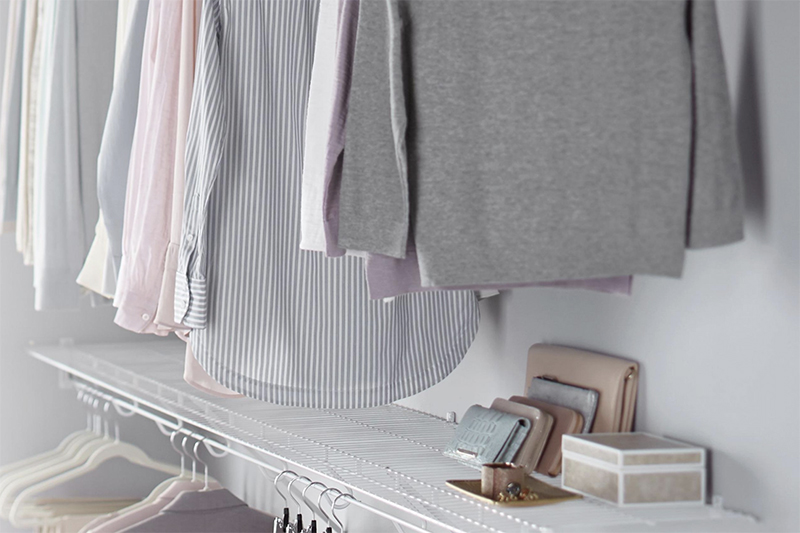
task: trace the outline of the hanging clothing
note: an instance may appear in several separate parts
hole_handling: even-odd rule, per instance
[[[23,255],[23,263],[28,266],[33,264],[33,186],[35,127],[36,121],[39,61],[42,34],[39,30],[40,13],[44,8],[44,3],[37,0],[26,0],[23,54],[23,75],[21,101],[20,141],[19,146],[17,202],[15,228],[16,249]]]
[[[26,10],[27,2],[23,0],[13,0],[8,3],[8,15],[2,90],[0,101],[0,220],[2,226],[2,233],[13,232],[15,227],[19,165],[21,104],[22,89]]]
[[[113,265],[108,261],[110,257],[108,250],[108,238],[102,212],[100,210],[94,232],[94,238],[81,270],[78,275],[76,282],[83,288],[107,299],[112,299],[114,295],[113,286],[106,275],[113,277]],[[110,303],[106,299],[104,303]]]
[[[116,282],[122,258],[122,240],[125,204],[131,150],[137,115],[144,37],[148,15],[149,0],[134,0],[133,11],[130,16],[124,47],[120,60],[115,68],[116,73],[106,119],[107,126],[103,132],[97,163],[98,197],[108,238],[108,251],[113,269],[113,275],[106,278],[107,288],[116,291]]]
[[[408,251],[404,260],[381,255],[368,254],[366,261],[366,275],[371,298],[388,298],[407,293],[422,291],[441,290],[441,287],[426,287],[422,286],[418,264],[418,258],[416,253],[413,249]],[[478,286],[444,287],[450,290],[508,290],[518,288],[545,287],[568,289],[581,289],[604,293],[630,296],[632,289],[632,276],[621,276],[617,277],[577,280],[508,284],[483,284]]]
[[[170,210],[170,234],[165,256],[162,280],[157,306],[155,322],[159,328],[171,331],[189,329],[174,320],[175,277],[176,276],[183,218],[183,208],[185,184],[185,165],[186,141],[194,80],[195,54],[200,21],[201,5],[200,0],[183,0],[181,21],[177,103],[176,108],[176,140],[172,173],[172,192]]]
[[[190,335],[194,355],[212,378],[236,392],[272,403],[332,408],[364,407],[387,403],[423,390],[447,376],[461,360],[477,331],[479,309],[472,291],[421,293],[399,297],[390,303],[368,300],[361,259],[348,256],[332,262],[321,254],[299,250],[300,228],[299,212],[305,117],[318,5],[314,0],[246,2],[226,4],[211,0],[204,4],[187,149],[185,216],[176,285],[175,318],[194,328]]]
[[[355,52],[359,5],[359,1],[343,1],[341,5],[338,39],[336,47],[336,65],[335,74],[330,91],[334,93],[332,110],[333,120],[329,126],[328,151],[326,155],[323,205],[326,248],[328,256],[340,256],[346,251],[338,247],[339,192],[341,179],[343,153],[346,149],[345,136],[351,88],[352,62]],[[388,298],[411,292],[439,289],[431,287],[422,287],[417,257],[412,240],[408,240],[406,258],[398,259],[378,254],[366,254],[366,274],[370,297],[374,299]],[[632,280],[630,276],[623,277],[559,281],[540,283],[494,284],[454,287],[442,287],[450,289],[499,290],[530,286],[552,286],[566,288],[579,288],[611,293],[630,295]],[[381,92],[358,93],[355,113],[362,111],[370,115],[379,115],[380,109],[389,110],[391,98],[390,87],[387,83]],[[370,54],[370,61],[379,62],[385,51],[377,48],[360,50],[361,55]],[[370,131],[368,135],[393,141],[392,132],[387,126],[382,132]],[[392,173],[394,169],[390,153],[383,161],[388,165],[383,169],[369,169],[370,172]],[[384,17],[373,22],[382,26],[384,32],[389,33],[388,20]],[[388,79],[389,67],[387,63],[382,75]],[[382,147],[392,147],[387,141]],[[383,123],[389,125],[389,119]]]
[[[156,516],[122,530],[126,533],[161,533],[166,532],[183,533],[261,533],[272,531],[274,517],[251,508],[244,502],[225,489],[204,491],[191,491],[183,492],[159,512]]]
[[[149,11],[144,41],[145,54],[143,60],[136,124],[131,153],[125,204],[123,234],[123,253],[114,304],[118,309],[114,322],[126,329],[140,333],[168,334],[154,323],[160,294],[170,233],[175,154],[178,134],[178,101],[182,7],[182,2],[167,0],[153,0]]]
[[[83,267],[77,279],[77,283],[87,289],[110,299],[114,296],[116,284],[116,276],[109,248],[107,231],[101,206],[95,229],[94,238]],[[125,45],[135,4],[134,0],[119,0],[117,14],[114,61],[114,80],[116,80],[122,67]]]
[[[361,3],[341,189],[338,245],[403,258],[409,229],[413,225],[422,286],[463,286],[645,274],[680,277],[686,249],[728,244],[742,238],[742,184],[713,2],[612,2],[573,1],[439,2],[395,1]],[[362,95],[389,93],[376,108]]]
[[[7,0],[0,5],[0,28],[4,28],[8,31],[15,31],[15,25],[10,22],[10,18],[14,16],[14,12],[16,8],[15,4],[17,0]],[[13,41],[13,37],[11,37],[6,32],[0,39],[0,94],[2,94],[2,86],[7,75],[6,68],[7,63],[6,58],[7,47],[8,41]]]
[[[89,240],[98,216],[95,157],[99,148],[107,104],[110,97],[113,74],[113,45],[115,37],[116,3],[81,0],[65,0],[58,2],[45,2],[44,32],[36,126],[36,157],[34,167],[34,281],[36,309],[73,309],[78,307],[80,292],[75,280],[81,269],[88,250]]]
[[[311,75],[306,119],[303,166],[302,170],[300,248],[304,250],[324,252],[327,248],[322,220],[326,153],[328,142],[328,136],[333,118],[333,91],[335,80],[337,61],[337,37],[339,22],[339,0],[320,0],[318,23],[316,32],[313,65]]]
[[[328,136],[326,146],[323,185],[321,216],[325,241],[325,250],[328,256],[335,257],[343,255],[347,251],[338,246],[339,200],[339,188],[341,176],[342,153],[344,149],[345,133],[351,87],[352,63],[355,51],[356,34],[358,22],[359,0],[340,1],[339,18],[339,29],[337,38],[334,76],[331,89],[332,93],[331,120],[328,126]]]

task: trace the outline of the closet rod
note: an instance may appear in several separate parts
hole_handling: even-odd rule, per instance
[[[70,373],[69,378],[76,390],[92,394],[112,404],[117,412],[122,415],[121,409],[140,415],[156,423],[162,433],[167,434],[161,429],[165,427],[200,441],[208,448],[212,447],[221,452],[228,453],[274,473],[279,474],[285,470],[255,458],[230,446],[209,438],[185,427],[188,422],[177,416],[173,415],[177,421],[176,423],[160,415],[140,407],[136,401],[131,402],[103,391],[92,385],[81,381]],[[357,499],[349,494],[344,500],[371,513],[389,520],[396,524],[420,533],[431,533],[430,529],[421,527]],[[240,443],[256,452],[261,453],[258,449],[245,443]]]

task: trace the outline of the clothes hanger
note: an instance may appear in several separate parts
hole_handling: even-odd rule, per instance
[[[299,476],[289,482],[287,489],[287,491],[291,499],[297,504],[298,510],[295,523],[295,528],[298,533],[304,533],[305,531],[303,524],[302,507],[300,501],[297,499],[292,491],[292,487],[295,482],[301,480],[311,484],[312,480],[305,476]]]
[[[204,485],[201,491],[209,491],[209,482],[208,467],[207,463],[200,459],[198,447],[205,441],[206,437],[202,435],[202,438],[196,442],[193,448],[193,454],[197,461],[201,463],[204,468]]]
[[[8,520],[15,496],[26,488],[47,478],[76,467],[86,461],[96,449],[111,442],[100,434],[98,420],[95,415],[89,415],[91,433],[84,438],[75,439],[67,448],[64,454],[54,457],[42,464],[31,465],[23,471],[18,472],[0,491],[0,516]],[[86,400],[89,405],[96,409],[99,403],[97,399],[93,399],[87,395]]]
[[[90,410],[87,414],[87,419],[89,432],[87,438],[78,438],[65,450],[65,454],[55,457],[41,465],[33,465],[23,472],[19,472],[9,484],[0,493],[0,515],[9,520],[13,506],[16,501],[15,496],[23,491],[29,486],[77,466],[87,459],[94,451],[109,440],[102,435],[102,426],[99,415],[93,414]],[[88,393],[79,396],[80,400],[97,412],[99,404],[99,399]],[[25,509],[31,509],[30,505]]]
[[[36,509],[28,509],[21,511],[27,516],[38,519],[47,525],[42,526],[60,533],[79,531],[98,517],[134,504],[138,499],[98,499],[82,499],[73,501],[67,500],[37,500],[33,507],[41,507],[47,510],[47,514],[37,516]]]
[[[92,432],[91,421],[91,415],[87,412],[87,427],[72,433],[63,439],[55,449],[44,452],[1,467],[0,468],[0,493],[14,479],[30,469],[37,470],[46,466],[52,462],[58,460],[64,456],[73,453],[76,448],[80,446],[82,442],[94,439],[98,436]],[[79,390],[78,397],[79,402],[85,403],[85,393]]]
[[[185,458],[182,451],[175,443],[175,439],[179,432],[175,430],[169,434],[169,440],[171,447],[180,455],[180,472],[178,476],[170,478],[160,483],[143,499],[139,502],[117,512],[109,513],[94,520],[81,529],[78,533],[86,533],[98,531],[102,531],[116,527],[118,518],[129,514],[154,503],[164,490],[166,490],[175,480],[185,478],[184,462]]]
[[[323,497],[329,492],[335,492],[341,495],[342,493],[341,491],[335,488],[327,488],[322,491],[318,497],[317,506],[320,512],[325,518],[326,522],[328,525],[325,530],[325,533],[333,533],[330,525],[332,521],[331,518],[324,510],[321,503]],[[333,500],[332,503],[333,506]]]
[[[178,431],[173,431],[170,437],[170,444],[179,454],[181,458],[181,466],[179,475],[168,479],[160,483],[151,493],[141,507],[153,504],[158,499],[172,499],[182,492],[187,491],[193,491],[211,488],[215,489],[222,488],[220,484],[215,480],[207,478],[205,481],[198,480],[196,476],[196,463],[199,459],[195,452],[191,458],[192,462],[192,474],[190,478],[188,471],[185,467],[185,458],[190,456],[186,446],[188,440],[190,436],[187,433],[184,437],[179,448],[175,444],[175,438],[178,434]],[[206,467],[206,477],[207,475],[207,465]]]
[[[346,499],[349,497],[353,497],[351,495],[346,493],[342,493],[334,498],[331,508],[331,515],[339,529],[339,533],[346,533],[343,523],[339,519],[336,515],[336,504],[339,499],[343,497]]]
[[[287,533],[290,529],[293,530],[294,528],[290,521],[290,516],[287,497],[281,491],[279,487],[279,481],[283,475],[292,474],[295,478],[299,476],[296,472],[289,470],[284,470],[277,475],[273,481],[276,492],[280,495],[284,502],[283,516],[278,518],[274,522],[273,533]]]
[[[311,487],[315,486],[319,486],[327,488],[324,484],[318,481],[314,481],[308,485],[302,490],[301,496],[304,501],[311,511],[312,517],[311,523],[309,527],[309,533],[317,533],[317,517],[319,509],[312,506],[311,501],[307,498],[306,493]]]
[[[179,475],[180,470],[173,465],[154,460],[138,447],[120,441],[116,440],[104,444],[94,450],[84,462],[76,467],[43,480],[23,490],[14,501],[8,520],[17,527],[24,527],[29,525],[19,510],[28,500],[41,493],[94,470],[107,461],[116,458],[122,458],[133,464],[173,475]]]
[[[186,437],[181,446],[176,445],[176,437],[180,434],[173,430],[170,434],[170,445],[180,455],[182,467],[179,475],[168,479],[157,485],[145,499],[136,504],[112,514],[104,519],[90,523],[79,533],[109,533],[118,531],[154,516],[169,503],[182,492],[203,490],[206,486],[212,489],[221,489],[222,487],[216,480],[210,479],[204,482],[193,480],[188,476],[188,472],[185,468]]]
[[[68,435],[53,449],[0,467],[0,490],[13,475],[21,470],[25,469],[32,465],[38,465],[63,454],[77,441],[83,439],[93,439],[97,437],[88,428],[76,431]]]
[[[4,466],[0,475],[0,494],[14,481],[31,473],[36,472],[53,464],[61,463],[67,457],[71,456],[86,443],[98,438],[96,434],[87,430],[79,430],[69,435],[54,449],[19,461],[8,465]]]

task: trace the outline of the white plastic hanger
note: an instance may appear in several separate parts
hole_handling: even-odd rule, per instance
[[[81,430],[67,436],[56,448],[11,464],[4,467],[0,476],[0,494],[13,482],[31,473],[36,472],[53,464],[56,464],[71,456],[87,442],[98,439],[98,435],[86,430]]]
[[[86,461],[97,448],[111,441],[107,437],[102,439],[99,429],[99,420],[94,420],[95,431],[84,436],[77,437],[66,448],[62,454],[57,455],[41,464],[33,464],[9,477],[8,481],[0,491],[0,516],[8,519],[10,511],[15,495],[31,485],[75,467]],[[98,399],[89,400],[96,409],[98,403]]]
[[[146,453],[136,446],[116,440],[104,444],[94,450],[87,460],[79,466],[38,483],[23,490],[14,501],[9,514],[9,520],[15,527],[24,527],[38,524],[30,524],[19,510],[35,496],[41,493],[94,470],[107,461],[116,458],[122,458],[133,464],[173,475],[180,475],[180,469],[174,465],[153,460]]]
[[[183,479],[187,480],[185,469],[185,453],[175,445],[175,439],[178,434],[178,431],[171,431],[169,442],[172,447],[180,456],[180,472],[178,476],[167,479],[159,484],[141,501],[119,511],[98,516],[93,520],[80,529],[79,533],[99,533],[107,531],[116,531],[125,528],[120,526],[122,522],[119,517],[125,517],[146,507],[153,504],[164,491],[173,483],[177,480]],[[162,428],[159,425],[159,429],[166,435]],[[124,519],[127,524],[127,518]]]
[[[61,454],[76,440],[83,438],[96,438],[96,435],[87,430],[79,430],[69,435],[62,440],[56,448],[47,451],[34,456],[28,457],[19,461],[0,467],[0,491],[8,479],[17,472],[30,466],[43,463]]]
[[[91,415],[87,412],[87,425],[86,429],[77,431],[64,438],[55,449],[0,467],[0,492],[17,476],[22,475],[22,473],[30,468],[37,469],[41,468],[50,462],[71,453],[80,442],[97,438],[97,434],[92,432]],[[83,391],[79,391],[78,396],[79,401],[86,402],[86,398]]]
[[[199,491],[223,488],[220,484],[213,479],[209,480],[207,466],[199,457],[197,449],[202,440],[198,440],[194,447],[192,477],[190,478],[182,466],[180,476],[166,480],[158,485],[142,502],[121,510],[109,519],[96,522],[91,522],[79,533],[112,533],[129,527],[133,517],[137,522],[145,520],[155,515],[182,492],[191,491]],[[188,436],[184,437],[181,446],[183,453],[175,446],[174,442],[177,432],[173,432],[170,438],[170,442],[174,449],[181,454],[181,464],[184,465],[184,456],[189,453],[186,448]],[[201,462],[205,467],[205,479],[202,481],[196,478],[196,462]]]

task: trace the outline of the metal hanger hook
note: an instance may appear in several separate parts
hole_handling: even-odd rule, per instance
[[[341,495],[342,493],[339,489],[335,488],[327,488],[322,491],[318,497],[317,502],[317,506],[321,515],[325,518],[326,523],[330,523],[332,521],[330,516],[327,514],[322,506],[322,498],[329,492],[335,492]]]
[[[303,480],[311,484],[311,479],[305,476],[298,476],[293,479],[288,483],[287,490],[289,496],[294,502],[297,506],[298,510],[298,514],[302,514],[302,510],[300,501],[296,498],[294,493],[292,491],[292,486],[296,481]]]
[[[285,504],[285,506],[288,505],[288,500],[287,496],[283,494],[279,487],[279,481],[282,476],[289,474],[293,475],[294,477],[298,477],[298,474],[296,472],[289,470],[284,470],[277,475],[274,480],[274,486],[279,495],[281,496]]]
[[[339,499],[344,497],[345,499],[353,497],[349,494],[343,493],[334,498],[331,508],[331,515],[338,527],[340,532],[344,533],[344,525],[339,519],[336,514],[336,505]]]
[[[319,486],[323,487],[327,490],[327,486],[322,483],[323,482],[315,481],[305,487],[302,492],[301,496],[307,507],[311,510],[312,514],[312,519],[316,519],[319,513],[319,507],[315,508],[312,504],[310,500],[306,495],[307,491],[314,486]]]

